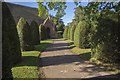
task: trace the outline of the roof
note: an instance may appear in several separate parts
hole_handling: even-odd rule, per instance
[[[29,24],[34,20],[35,21],[39,24],[38,25],[43,23],[44,21],[45,20],[41,18],[37,15],[38,13],[38,12],[37,8],[28,7],[14,4],[10,3],[7,3],[8,6],[13,16],[16,23],[18,22],[21,17],[24,17],[27,21]]]

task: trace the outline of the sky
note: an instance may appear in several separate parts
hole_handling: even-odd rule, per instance
[[[77,6],[73,3],[75,2],[68,2],[66,3],[67,7],[65,11],[66,13],[67,14],[62,17],[62,18],[65,25],[67,25],[67,23],[72,22],[72,19],[74,19],[74,11],[76,7]],[[37,8],[38,6],[37,2],[10,2],[12,3],[21,5],[26,6]],[[54,16],[56,12],[52,10],[53,11],[49,11],[50,14]],[[83,2],[82,5],[85,6],[86,4],[87,3]]]

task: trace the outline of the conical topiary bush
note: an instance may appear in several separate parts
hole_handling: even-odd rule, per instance
[[[40,44],[40,39],[39,36],[40,38],[39,31],[39,27],[35,21],[32,21],[30,26],[32,35],[33,44],[36,45]]]
[[[67,39],[70,39],[70,28],[69,26],[68,31],[67,37],[68,35]]]
[[[66,39],[68,39],[68,28],[67,26],[64,30],[63,34],[63,38]]]
[[[81,20],[78,24],[75,30],[74,37],[74,42],[75,46],[79,47],[80,48],[90,48],[90,36],[91,30],[90,32],[91,28],[92,27],[88,24],[90,23],[85,22],[87,21]]]
[[[20,41],[21,49],[23,51],[33,50],[34,48],[32,39],[31,30],[29,25],[25,19],[24,18],[20,18],[20,19],[17,25],[17,29]]]
[[[70,40],[74,41],[74,34],[76,26],[74,25],[71,26],[70,35]]]
[[[39,29],[41,40],[43,40],[47,39],[47,35],[45,27],[41,24],[39,27]]]
[[[8,78],[12,77],[11,70],[12,65],[18,63],[20,60],[21,62],[21,55],[20,44],[18,35],[16,27],[16,24],[10,11],[7,5],[8,4],[4,2],[3,4],[2,2],[2,78]]]
[[[80,21],[76,27],[74,34],[74,45],[77,47],[81,47],[79,46],[80,44],[80,37],[79,39],[80,35],[80,26],[81,24]]]

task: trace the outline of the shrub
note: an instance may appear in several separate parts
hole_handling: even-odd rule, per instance
[[[76,26],[74,24],[72,27],[71,25],[70,36],[70,40],[74,41],[74,34]]]
[[[87,22],[83,20],[79,22],[75,30],[74,37],[74,42],[75,46],[79,47],[80,48],[89,48],[90,46],[90,40],[91,28],[89,23],[85,23]]]
[[[47,35],[45,27],[41,24],[39,27],[40,37],[41,35],[41,40],[43,40],[47,39]]]
[[[62,38],[63,32],[64,31],[57,31],[57,36],[58,38]]]
[[[119,31],[118,31],[120,28],[118,26],[118,22],[115,21],[109,18],[105,18],[107,17],[103,18],[100,18],[97,24],[93,26],[95,27],[95,29],[94,33],[92,37],[92,60],[99,60],[104,62],[115,63],[120,63],[119,60],[120,62],[120,57],[119,59],[120,55],[118,46],[119,42],[118,44],[119,40],[118,42],[119,36],[118,38]]]
[[[39,27],[35,21],[32,21],[30,26],[32,35],[33,44],[36,45],[40,44],[40,39],[39,36],[40,38],[39,31]]]
[[[64,40],[65,39],[68,39],[68,28],[65,28],[63,35]]]
[[[29,24],[27,22],[24,18],[20,18],[20,19],[17,25],[17,29],[20,41],[21,49],[22,51],[33,50],[34,49],[33,44],[32,38],[31,31]]]
[[[68,32],[67,37],[68,35],[67,39],[70,39],[70,31],[71,27],[68,28]]]
[[[12,76],[11,71],[11,69],[12,65],[17,63],[21,61],[21,57],[20,44],[17,31],[15,22],[11,13],[6,3],[2,3],[2,12],[3,16],[2,18],[2,22],[5,22],[3,23],[2,24],[2,76],[3,78],[7,78]]]
[[[45,29],[46,35],[46,39],[50,39],[51,37],[50,32],[50,28],[48,27],[46,28]]]
[[[76,27],[74,34],[74,45],[77,47],[81,47],[79,46],[80,44],[80,39],[79,41],[80,31],[80,27],[81,23],[80,21]]]

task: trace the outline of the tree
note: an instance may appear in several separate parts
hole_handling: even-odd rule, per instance
[[[42,2],[38,0],[37,0],[38,4],[38,10],[39,14],[37,14],[41,17],[44,16],[44,17],[48,15],[48,10],[53,10],[57,11],[56,16],[58,19],[59,19],[65,15],[66,14],[64,10],[65,10],[67,6],[65,4],[67,3],[63,2]]]
[[[57,20],[56,26],[57,25],[56,27],[57,31],[63,31],[64,30],[64,26],[65,26],[63,21],[60,19],[61,20]]]

